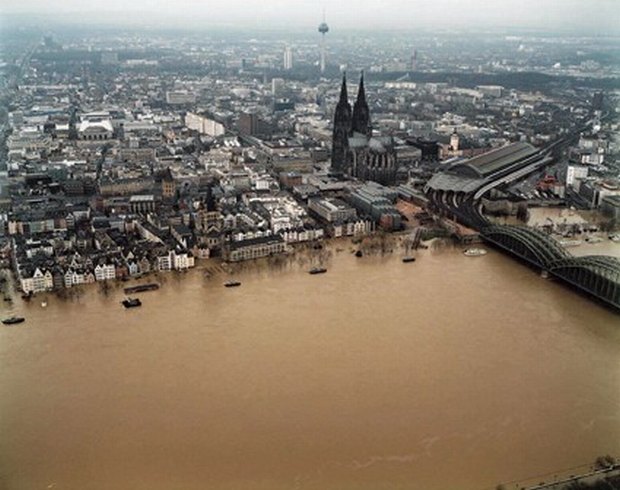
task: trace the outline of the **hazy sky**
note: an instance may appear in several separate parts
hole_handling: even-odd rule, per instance
[[[322,7],[326,9],[328,23],[332,29],[367,28],[414,28],[422,25],[444,27],[456,26],[509,27],[582,29],[610,34],[620,34],[620,0],[331,0],[99,0],[0,0],[0,13],[50,13],[65,14],[75,12],[102,14],[105,21],[119,17],[126,21],[130,19],[162,22],[167,19],[175,23],[233,24],[282,29],[298,26],[315,26],[321,19]]]

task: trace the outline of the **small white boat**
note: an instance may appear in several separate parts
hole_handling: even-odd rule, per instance
[[[468,248],[463,252],[465,256],[472,257],[483,256],[487,254],[487,250],[480,248]]]
[[[41,307],[44,308],[46,308],[48,304],[47,305],[47,301],[42,301],[41,303]]]
[[[561,246],[566,247],[574,247],[578,246],[582,244],[582,241],[580,240],[562,240],[559,242]]]

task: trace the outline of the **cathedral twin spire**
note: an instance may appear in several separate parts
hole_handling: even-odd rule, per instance
[[[363,181],[370,180],[389,185],[397,182],[397,154],[392,139],[383,137],[372,140],[372,131],[369,108],[366,98],[363,72],[362,72],[356,100],[352,108],[348,98],[346,75],[343,76],[339,100],[335,109],[333,129],[331,168],[331,175],[342,178],[346,176],[358,179]]]
[[[372,130],[370,122],[370,114],[368,105],[366,99],[364,84],[364,75],[362,70],[357,98],[353,108],[352,127],[353,132],[361,133],[369,137],[372,135]]]
[[[342,83],[339,101],[336,107],[334,118],[333,136],[332,145],[332,167],[339,172],[343,171],[346,163],[346,155],[349,144],[349,138],[356,133],[360,133],[370,138],[372,134],[369,109],[366,99],[364,84],[364,77],[362,72],[356,101],[352,109],[348,99],[348,95],[346,78],[346,74],[343,75]]]
[[[339,104],[342,103],[350,105],[348,101],[348,95],[346,77],[346,73],[344,73],[341,88]]]
[[[357,97],[351,114],[351,106],[348,101],[348,95],[346,79],[346,74],[344,74],[341,88],[340,97],[336,110],[335,119],[335,125],[346,118],[350,120],[349,135],[351,135],[355,132],[363,134],[370,138],[372,131],[370,120],[370,113],[366,98],[364,83],[364,75],[362,71]]]
[[[350,104],[348,100],[348,96],[346,78],[346,73],[343,77],[339,101],[336,107],[334,122],[334,127],[339,126],[344,127],[348,123],[349,127],[347,128],[347,132],[350,132],[351,114],[352,109]]]

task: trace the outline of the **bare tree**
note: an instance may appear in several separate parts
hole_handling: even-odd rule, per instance
[[[108,281],[100,281],[99,284],[99,290],[104,296],[108,296],[110,293],[112,288]]]

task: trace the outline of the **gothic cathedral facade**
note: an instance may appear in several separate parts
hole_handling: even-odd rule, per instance
[[[373,137],[369,109],[366,98],[363,73],[362,73],[356,101],[352,109],[348,99],[346,74],[343,78],[339,100],[335,110],[332,143],[332,159],[331,163],[333,174],[344,175],[364,180],[371,180],[388,185],[392,184],[396,181],[397,167],[396,153],[393,139],[389,137]]]

